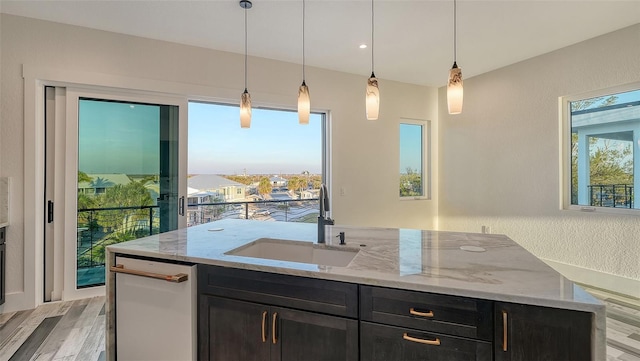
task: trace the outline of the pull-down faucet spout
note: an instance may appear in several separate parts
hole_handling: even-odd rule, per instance
[[[317,243],[325,243],[325,225],[334,225],[334,220],[326,216],[326,212],[330,211],[329,202],[329,198],[327,186],[325,184],[321,184],[320,188],[319,197],[319,205],[318,228],[318,239]]]

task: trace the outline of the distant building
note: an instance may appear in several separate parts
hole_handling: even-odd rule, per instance
[[[125,174],[119,173],[121,174],[86,174],[91,178],[91,182],[78,182],[78,194],[92,195],[96,195],[105,193],[106,189],[113,187],[117,185],[126,185],[132,182],[130,178]]]
[[[247,186],[241,183],[236,182],[221,176],[214,174],[200,174],[187,179],[187,186],[191,188],[196,189],[201,192],[208,192],[224,202],[230,202],[244,200]]]
[[[273,188],[275,189],[286,188],[288,183],[288,180],[279,176],[274,175],[269,179]]]

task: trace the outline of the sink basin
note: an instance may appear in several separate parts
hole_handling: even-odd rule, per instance
[[[296,241],[266,238],[260,238],[250,243],[227,252],[224,254],[229,255],[277,260],[331,266],[346,267],[357,254],[359,250],[344,248],[340,249],[324,245],[319,245],[309,242]]]

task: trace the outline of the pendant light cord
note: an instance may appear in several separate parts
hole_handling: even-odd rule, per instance
[[[372,74],[374,74],[374,0],[371,0],[371,60]]]
[[[453,30],[454,36],[454,63],[456,63],[457,55],[457,9],[456,0],[454,0],[454,32]]]
[[[245,8],[244,11],[245,39],[245,62],[244,66],[245,78],[245,93],[247,90],[247,58],[248,51],[247,38],[247,8]]]
[[[305,0],[303,0],[302,3],[303,14],[302,15],[302,72],[303,84],[305,81]]]

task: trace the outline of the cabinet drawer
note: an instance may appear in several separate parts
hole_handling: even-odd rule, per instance
[[[203,293],[279,306],[353,318],[358,318],[358,285],[341,282],[277,274],[272,273],[203,265],[198,267],[198,282],[199,292]]]
[[[489,301],[453,296],[367,286],[361,286],[361,316],[362,320],[421,330],[486,340],[492,340],[493,320],[493,303]]]
[[[374,361],[386,361],[390,360],[399,361],[429,360],[448,361],[491,361],[493,356],[491,342],[482,341],[459,337],[439,334],[392,326],[375,324],[363,321],[361,325],[361,360]]]

